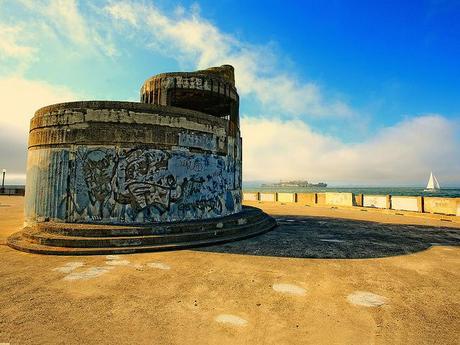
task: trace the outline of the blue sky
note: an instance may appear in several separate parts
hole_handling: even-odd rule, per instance
[[[0,0],[0,101],[6,105],[0,119],[3,131],[0,141],[0,165],[8,170],[14,182],[24,180],[27,124],[35,109],[49,103],[80,99],[116,99],[137,101],[140,84],[149,76],[163,71],[190,70],[228,63],[236,67],[237,86],[241,96],[242,129],[244,140],[244,179],[248,181],[290,179],[325,180],[333,184],[390,185],[422,185],[432,169],[446,185],[460,185],[460,62],[460,1],[304,1],[300,2],[262,1],[145,1]]]

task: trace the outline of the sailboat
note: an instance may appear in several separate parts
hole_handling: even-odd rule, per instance
[[[430,173],[430,177],[426,188],[425,191],[430,192],[436,192],[440,190],[440,186],[438,181],[435,175],[434,176],[432,172]]]

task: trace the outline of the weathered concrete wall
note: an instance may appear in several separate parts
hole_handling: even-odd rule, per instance
[[[404,210],[409,211],[420,212],[422,211],[421,206],[419,200],[421,199],[418,197],[396,196],[392,196],[391,199],[391,208],[395,210]]]
[[[459,202],[459,199],[455,198],[430,197],[424,197],[424,211],[428,213],[436,213],[450,215],[457,215],[457,206]]]
[[[302,205],[315,205],[322,206],[329,205],[350,207],[348,206],[369,207],[383,209],[389,209],[442,214],[460,216],[460,198],[427,197],[415,196],[368,195],[339,192],[339,193],[328,192],[318,193],[279,193],[263,192],[255,193],[244,193],[244,200],[251,201],[273,202],[276,201],[286,203],[295,202]]]
[[[353,194],[351,193],[336,193],[328,192],[326,193],[325,194],[325,202],[327,205],[346,206],[353,206]]]
[[[268,193],[260,192],[259,199],[262,202],[275,202],[276,200],[276,193]]]
[[[304,205],[315,205],[316,201],[316,193],[297,193],[297,203]]]
[[[316,193],[317,197],[317,204],[320,205],[326,205],[326,193]]]
[[[244,192],[243,195],[243,200],[246,201],[258,201],[259,199],[259,193],[257,192]]]
[[[363,195],[363,206],[366,207],[380,208],[383,209],[387,208],[387,196],[383,195]]]
[[[282,202],[284,203],[289,202],[287,203],[292,203],[296,201],[296,194],[294,193],[277,193],[277,198],[278,202]]]
[[[26,220],[31,222],[49,219],[54,221],[77,222],[126,223],[143,223],[211,218],[224,216],[241,211],[241,140],[238,132],[236,137],[227,137],[227,121],[212,116],[182,109],[124,102],[74,102],[41,108],[32,120],[29,141],[26,193]]]

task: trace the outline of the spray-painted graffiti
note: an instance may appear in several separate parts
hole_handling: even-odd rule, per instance
[[[64,214],[57,217],[67,221],[86,222],[114,222],[137,223],[212,218],[239,212],[241,208],[240,190],[235,188],[235,175],[238,164],[233,157],[191,152],[179,150],[175,151],[158,150],[140,147],[132,149],[95,147],[78,147],[73,153],[65,157],[70,157],[68,163],[70,171],[67,192],[61,199],[68,205]]]

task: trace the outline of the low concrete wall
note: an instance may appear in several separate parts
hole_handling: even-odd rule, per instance
[[[421,212],[460,216],[460,198],[434,197],[410,196],[372,195],[355,194],[343,192],[299,193],[292,193],[282,192],[278,193],[272,192],[243,192],[243,201],[277,202],[286,203],[297,203],[302,205],[337,206],[348,206],[368,207],[382,209],[388,209],[408,211]]]
[[[353,194],[351,193],[338,193],[326,192],[325,195],[325,202],[327,205],[344,206],[353,206]]]
[[[456,198],[429,197],[424,197],[424,212],[431,213],[435,213],[451,215],[456,215],[458,212],[458,205],[460,200]]]
[[[294,193],[277,193],[277,196],[278,202],[295,202],[296,200],[296,194]]]
[[[246,201],[258,201],[259,199],[259,193],[257,192],[244,192],[243,195],[243,200]]]
[[[275,202],[276,200],[276,193],[266,193],[260,192],[259,199],[259,201],[264,202]]]
[[[314,205],[316,202],[316,193],[297,193],[297,203],[305,205]]]
[[[363,198],[363,206],[366,207],[381,208],[383,209],[388,208],[387,201],[387,196],[383,195],[364,195]]]
[[[422,212],[421,201],[421,197],[398,196],[392,196],[391,199],[391,208],[395,210],[402,210],[418,212]]]

